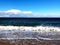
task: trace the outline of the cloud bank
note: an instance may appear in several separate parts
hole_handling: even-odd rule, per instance
[[[33,17],[32,12],[33,11],[24,11],[12,9],[10,10],[4,11],[0,11],[0,17],[30,17],[32,15]]]
[[[25,11],[13,9],[5,11],[0,11],[0,17],[60,17],[60,14],[58,13],[49,13],[51,14],[47,13],[42,13],[44,14],[38,13],[34,13],[31,11]]]

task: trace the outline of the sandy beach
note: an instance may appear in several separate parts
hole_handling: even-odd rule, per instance
[[[60,41],[44,41],[42,40],[38,41],[34,39],[23,39],[11,40],[5,40],[1,39],[0,41],[0,45],[60,45]]]

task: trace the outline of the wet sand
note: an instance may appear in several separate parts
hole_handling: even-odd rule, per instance
[[[60,45],[60,41],[57,40],[53,41],[40,40],[38,41],[34,39],[18,39],[12,40],[0,39],[0,45]]]

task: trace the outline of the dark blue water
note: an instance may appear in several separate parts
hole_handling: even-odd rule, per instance
[[[0,18],[0,25],[8,25],[21,26],[41,26],[39,25],[48,26],[60,26],[60,19],[58,18]]]

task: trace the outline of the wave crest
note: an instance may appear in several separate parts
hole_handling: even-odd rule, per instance
[[[34,26],[36,27],[30,26],[0,26],[0,30],[25,30],[30,31],[28,30],[34,31],[32,30],[39,31],[60,31],[60,27],[56,27],[48,26]]]

